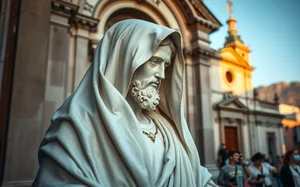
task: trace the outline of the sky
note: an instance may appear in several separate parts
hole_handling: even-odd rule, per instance
[[[279,82],[289,82],[300,81],[300,0],[232,0],[232,15],[237,20],[236,27],[243,42],[251,48],[250,59],[250,65],[256,68],[252,73],[253,87],[266,86]],[[229,18],[229,14],[227,10],[227,0],[204,0],[204,3],[222,25],[219,29],[210,35],[211,47],[214,49],[219,49],[223,47],[227,35],[228,27],[226,22]]]

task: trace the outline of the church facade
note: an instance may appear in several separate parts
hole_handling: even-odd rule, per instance
[[[264,152],[269,158],[282,153],[282,139],[281,116],[278,111],[278,102],[269,103],[258,100],[252,86],[251,72],[254,70],[249,61],[250,50],[239,37],[235,28],[235,21],[231,16],[228,22],[229,32],[224,48],[217,51],[210,47],[209,35],[222,26],[201,0],[168,1],[160,0],[60,0],[30,1],[22,4],[15,0],[11,0],[6,3],[2,2],[1,8],[7,8],[6,16],[3,15],[5,27],[1,28],[1,33],[5,34],[7,40],[1,40],[1,50],[6,52],[1,54],[1,119],[0,135],[1,145],[1,186],[30,186],[38,169],[37,153],[38,147],[50,122],[53,113],[76,88],[91,63],[96,45],[108,28],[117,22],[126,19],[141,19],[167,26],[180,31],[183,39],[183,48],[186,64],[185,112],[187,121],[200,155],[202,164],[206,166],[213,174],[217,175],[216,161],[218,146],[225,142],[228,148],[240,150],[248,158],[257,151]]]
[[[250,59],[250,47],[245,45],[237,31],[236,26],[236,21],[231,14],[227,22],[228,26],[228,35],[225,41],[224,47],[218,51],[220,57],[211,59],[210,75],[212,95],[211,100],[213,111],[213,120],[215,143],[215,152],[219,148],[217,143],[224,142],[228,150],[239,150],[247,160],[256,152],[263,152],[269,160],[274,162],[277,155],[282,155],[283,137],[282,125],[281,121],[283,117],[279,112],[278,96],[274,95],[274,102],[266,102],[258,99],[256,90],[252,87],[252,71],[255,69],[251,66]]]

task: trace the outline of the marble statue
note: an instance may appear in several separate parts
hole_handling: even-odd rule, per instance
[[[76,90],[53,115],[50,126],[40,146],[39,153],[40,168],[33,185],[42,187],[53,186],[86,186],[109,187],[127,186],[160,187],[194,187],[215,186],[207,169],[201,166],[197,150],[185,120],[183,107],[184,65],[181,36],[178,31],[148,22],[140,20],[126,20],[113,25],[104,35],[97,47],[92,65],[87,72]]]

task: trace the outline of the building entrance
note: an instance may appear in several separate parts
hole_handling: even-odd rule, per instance
[[[238,140],[238,133],[237,135],[238,130],[237,127],[225,127],[225,143],[227,151],[233,150],[237,150],[239,149]]]

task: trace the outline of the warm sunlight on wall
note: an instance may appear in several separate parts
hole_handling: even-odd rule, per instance
[[[300,108],[292,105],[282,104],[280,104],[279,107],[279,112],[282,114],[287,114],[300,113]]]
[[[221,90],[224,91],[230,91],[237,95],[242,95],[251,94],[252,97],[252,94],[253,90],[251,73],[253,69],[239,56],[237,58],[237,54],[231,54],[234,52],[226,50],[222,50],[221,55],[223,60],[219,63],[219,70],[221,81],[220,80],[221,86]]]
[[[287,127],[292,128],[298,126],[300,126],[300,111],[299,107],[298,107],[291,105],[284,104],[280,104],[279,107],[279,112],[282,114],[286,115],[290,115],[290,117],[288,116],[282,120],[283,127]]]
[[[282,120],[283,127],[287,127],[292,128],[300,125],[300,121],[297,121],[293,119],[289,119],[285,118]]]

